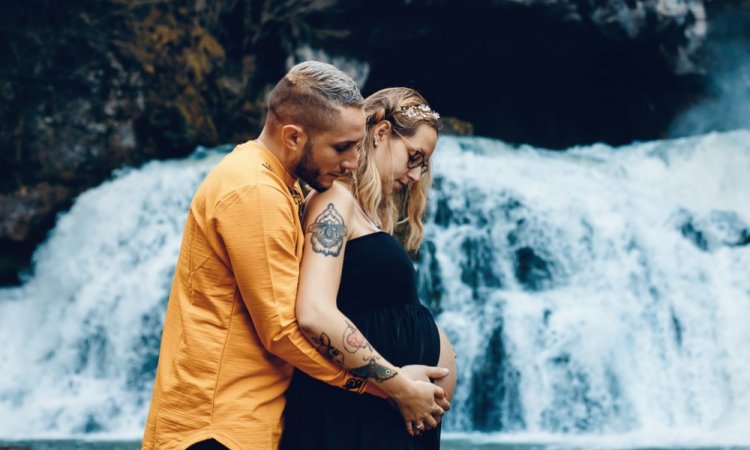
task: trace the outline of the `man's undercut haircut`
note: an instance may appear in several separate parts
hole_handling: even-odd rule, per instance
[[[278,122],[284,124],[292,123],[302,126],[306,132],[314,134],[333,127],[339,114],[337,108],[350,106],[363,107],[364,100],[355,82],[347,75],[332,65],[316,61],[306,61],[295,66],[281,79],[270,93],[268,99],[268,109]]]

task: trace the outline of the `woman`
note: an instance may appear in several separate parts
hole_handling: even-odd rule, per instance
[[[405,88],[392,88],[379,91],[366,99],[367,129],[358,157],[358,169],[349,182],[337,182],[325,192],[312,194],[307,203],[305,220],[306,240],[300,275],[297,304],[298,321],[305,334],[322,353],[353,372],[369,378],[371,384],[388,383],[403,366],[417,364],[448,367],[451,374],[438,382],[450,398],[455,387],[455,358],[445,335],[436,325],[430,312],[418,302],[413,264],[405,250],[416,251],[423,237],[422,219],[431,182],[429,162],[436,145],[440,117],[415,90]],[[297,370],[288,391],[282,449],[439,449],[439,428],[433,419],[405,424],[401,414],[385,400],[370,395],[355,395],[315,380]],[[326,333],[321,325],[324,311],[332,311],[334,302],[342,325],[333,333]],[[393,239],[394,230],[402,242]]]

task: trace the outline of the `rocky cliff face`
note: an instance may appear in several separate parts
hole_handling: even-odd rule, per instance
[[[551,148],[561,148],[600,141],[616,144],[661,137],[676,113],[703,96],[705,82],[703,44],[708,37],[706,6],[702,1],[630,0],[497,0],[490,2],[440,1],[380,2],[378,7],[367,6],[367,2],[349,1],[341,12],[313,18],[331,29],[351,27],[352,32],[346,40],[310,39],[314,46],[368,62],[369,74],[366,91],[394,84],[415,85],[436,107],[473,122],[477,133]]]
[[[61,6],[46,0],[5,2],[0,20],[0,143],[0,283],[14,282],[17,270],[28,265],[30,252],[76,195],[107,178],[113,169],[154,159],[186,155],[199,145],[241,142],[260,130],[264,94],[293,61],[310,57],[327,58],[352,70],[366,94],[385,86],[406,85],[416,87],[444,114],[466,119],[479,134],[554,148],[599,141],[615,144],[662,137],[676,114],[705,95],[706,76],[702,43],[710,36],[712,13],[749,10],[748,1],[723,1],[721,7],[699,0],[497,0],[490,2],[467,2],[456,0],[385,0],[375,3],[362,0],[185,0],[177,2],[81,1]]]
[[[124,165],[137,165],[147,160],[187,155],[197,146],[244,141],[258,131],[262,114],[261,97],[269,80],[283,74],[290,32],[283,28],[302,21],[308,12],[288,6],[290,11],[266,2],[240,1],[130,2],[126,0],[84,1],[62,5],[40,0],[4,4],[0,25],[4,44],[0,49],[0,244],[4,250],[0,263],[0,282],[14,282],[16,271],[28,264],[29,254],[51,226],[57,212],[68,207],[75,195],[107,178],[113,170]],[[270,68],[263,72],[256,70],[259,65]]]

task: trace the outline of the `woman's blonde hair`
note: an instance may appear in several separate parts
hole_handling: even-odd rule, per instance
[[[432,181],[430,172],[423,174],[418,182],[411,184],[407,190],[389,195],[384,195],[381,179],[374,158],[375,144],[374,127],[384,119],[391,123],[391,137],[399,138],[398,133],[406,137],[413,136],[420,125],[426,124],[439,131],[440,126],[439,115],[431,110],[425,99],[413,89],[400,87],[383,89],[366,98],[364,104],[366,115],[366,134],[360,146],[358,157],[358,167],[353,176],[352,190],[355,197],[367,216],[379,225],[382,230],[395,235],[409,252],[416,252],[424,236],[424,229],[422,220],[427,204],[427,197]]]

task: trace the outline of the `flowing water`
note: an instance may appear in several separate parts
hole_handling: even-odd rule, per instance
[[[750,131],[737,131],[612,149],[604,145],[553,152],[526,147],[516,148],[485,138],[441,138],[434,162],[435,181],[422,251],[417,261],[421,296],[453,341],[459,360],[459,386],[453,409],[445,418],[446,448],[709,448],[750,446]],[[153,162],[139,169],[119,171],[110,181],[81,195],[34,255],[35,267],[21,287],[0,289],[0,439],[140,438],[147,411],[166,301],[179,248],[181,230],[190,198],[203,176],[222,157],[222,152],[199,149],[193,157],[179,161]],[[57,440],[49,448],[77,448],[75,443]],[[110,442],[84,448],[119,448]]]

